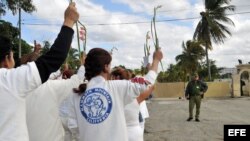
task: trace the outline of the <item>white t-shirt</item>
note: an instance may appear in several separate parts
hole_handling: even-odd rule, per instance
[[[124,110],[126,122],[128,134],[128,141],[143,141],[143,131],[139,123],[139,108],[140,106],[137,100],[138,99],[136,99],[135,98],[133,102],[126,105],[125,108],[125,112]]]
[[[142,115],[142,118],[145,119],[149,117],[149,113],[148,110],[145,99],[144,102],[143,100],[140,104],[140,111]]]
[[[83,70],[83,72],[79,70],[77,75],[73,75],[70,79],[53,80],[49,80],[45,83],[30,93],[33,93],[27,97],[26,105],[27,111],[27,124],[29,133],[29,137],[30,141],[63,141],[64,139],[64,130],[62,126],[61,120],[59,116],[59,106],[64,99],[69,95],[72,94],[72,90],[73,88],[77,88],[82,81],[84,79],[79,77],[80,76],[85,73]]]
[[[27,93],[31,91],[38,87],[41,83],[41,79],[37,68],[35,63],[31,62],[26,65],[23,65],[17,68],[13,69],[9,69],[1,68],[0,71],[0,141],[28,141],[28,133],[26,123],[26,118],[25,97],[29,94]]]
[[[125,106],[125,112],[124,110],[126,122],[127,126],[128,134],[129,141],[143,141],[143,130],[140,125],[139,120],[139,112],[141,109],[142,106],[143,108],[143,118],[145,117],[145,112],[147,112],[147,114],[146,116],[148,116],[147,105],[146,107],[146,102],[144,101],[139,104],[136,98],[133,102]],[[152,77],[145,76],[145,79],[151,83],[152,84],[154,84],[155,80],[156,79],[152,79]]]
[[[140,93],[146,89],[146,85],[141,85],[137,83],[133,83],[129,81],[123,80],[106,81],[102,76],[98,76],[91,79],[88,84],[86,90],[84,94],[80,96],[76,94],[72,96],[72,106],[70,117],[72,120],[77,119],[75,121],[77,125],[73,125],[74,122],[72,122],[71,127],[79,128],[79,140],[82,141],[128,141],[127,131],[125,118],[124,113],[124,106],[132,102]],[[154,71],[150,71],[147,75],[152,79],[156,80],[156,74]]]
[[[140,106],[136,98],[135,100],[134,98],[133,102],[130,103],[125,106],[125,112],[124,110],[126,122],[127,126],[135,126],[139,125],[139,108]]]

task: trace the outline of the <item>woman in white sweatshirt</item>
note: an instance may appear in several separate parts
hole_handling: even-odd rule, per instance
[[[95,48],[90,50],[85,61],[85,78],[89,81],[88,84],[83,84],[79,86],[78,90],[75,91],[79,94],[73,95],[72,100],[71,119],[75,119],[75,126],[71,126],[79,129],[79,134],[78,139],[81,141],[128,141],[127,131],[125,118],[124,114],[124,110],[125,106],[133,101],[143,91],[147,89],[146,86],[147,85],[135,83],[125,80],[119,80],[107,81],[111,70],[110,68],[112,59],[110,54],[106,51],[99,48]],[[146,76],[147,79],[155,80],[159,62],[162,58],[162,52],[158,50],[154,53],[153,66]]]
[[[126,122],[128,134],[128,141],[143,141],[143,130],[140,125],[139,120],[140,105],[152,92],[154,87],[150,87],[150,89],[144,92],[131,103],[130,103],[125,106],[125,112],[124,110]],[[113,70],[111,74],[111,79],[116,80],[130,80],[131,78],[129,72],[125,69],[118,67]],[[133,82],[142,83],[142,84],[144,83],[148,85],[150,83],[155,83],[153,82],[148,82],[141,77],[136,77],[132,79]],[[144,97],[141,97],[141,95],[144,95]]]
[[[10,40],[6,37],[0,36],[0,101],[0,141],[27,141],[29,140],[27,128],[26,123],[26,114],[25,99],[28,95],[29,92],[35,89],[43,83],[46,82],[51,72],[57,71],[66,58],[72,41],[73,34],[74,32],[72,28],[75,22],[78,20],[79,16],[74,3],[71,3],[65,12],[64,23],[58,36],[51,48],[50,51],[40,57],[34,62],[28,63],[27,65],[23,65],[17,68],[13,68],[14,64],[13,53],[11,49],[12,44]]]
[[[73,88],[81,84],[84,77],[85,70],[82,65],[76,74],[70,77],[72,78],[67,79],[53,80],[49,80],[45,83],[30,93],[26,100],[27,120],[27,124],[29,135],[30,141],[64,141],[64,136],[65,136],[63,127],[61,119],[59,115],[59,107],[63,100],[69,96],[73,92]]]

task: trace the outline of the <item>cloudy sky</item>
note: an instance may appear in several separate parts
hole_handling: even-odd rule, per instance
[[[175,63],[175,56],[182,53],[181,43],[192,38],[193,34],[200,17],[199,13],[204,10],[203,0],[73,0],[77,3],[77,8],[80,14],[80,21],[86,25],[88,35],[87,36],[87,50],[96,47],[101,47],[109,50],[114,46],[119,49],[113,52],[113,66],[120,65],[124,65],[129,68],[137,68],[141,65],[142,59],[144,55],[143,46],[145,42],[145,36],[148,30],[150,32],[150,23],[153,13],[153,9],[155,6],[162,5],[162,8],[158,9],[157,20],[162,21],[157,23],[157,29],[161,48],[164,54],[163,65],[166,70],[170,63]],[[235,22],[235,27],[231,27],[232,36],[227,38],[224,44],[220,45],[213,44],[213,50],[209,52],[209,58],[215,60],[218,67],[235,67],[238,63],[238,59],[241,59],[245,63],[250,62],[250,40],[248,34],[250,34],[250,0],[232,0],[232,4],[236,5],[236,11],[229,17]],[[46,40],[53,42],[56,37],[61,25],[63,21],[63,14],[68,4],[69,0],[33,0],[34,4],[38,10],[31,15],[22,13],[22,38],[32,44],[34,39],[40,42]],[[17,26],[18,17],[8,13],[2,18],[10,22],[15,26]],[[73,47],[77,48],[77,39],[75,35],[72,45]],[[175,19],[187,19],[190,18],[195,18],[197,19],[185,20],[172,20]],[[151,41],[151,53],[154,50],[152,40]]]

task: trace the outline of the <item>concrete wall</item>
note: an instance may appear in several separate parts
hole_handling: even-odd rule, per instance
[[[174,83],[156,83],[156,86],[154,92],[153,91],[154,97],[159,98],[166,98],[183,97],[184,95],[184,82],[178,82]]]
[[[184,85],[187,85],[187,83],[184,84],[184,82],[178,82],[174,83],[156,83],[156,86],[154,92],[154,97],[157,98],[174,98],[183,97],[184,95]],[[231,96],[232,91],[231,88],[231,83],[227,82],[209,82],[207,83],[208,87],[208,91],[205,93],[205,97],[226,97]]]
[[[231,96],[232,91],[231,88],[231,83],[225,82],[209,82],[207,83],[208,87],[208,91],[205,93],[205,97],[224,97]]]
[[[233,80],[233,93],[234,97],[240,97],[241,96],[240,91],[240,75],[235,74],[235,75],[232,76]]]

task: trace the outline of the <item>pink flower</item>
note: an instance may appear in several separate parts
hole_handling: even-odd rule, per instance
[[[85,28],[84,27],[80,27],[79,33],[80,37],[78,37],[82,40],[85,40],[85,34],[86,36]]]

